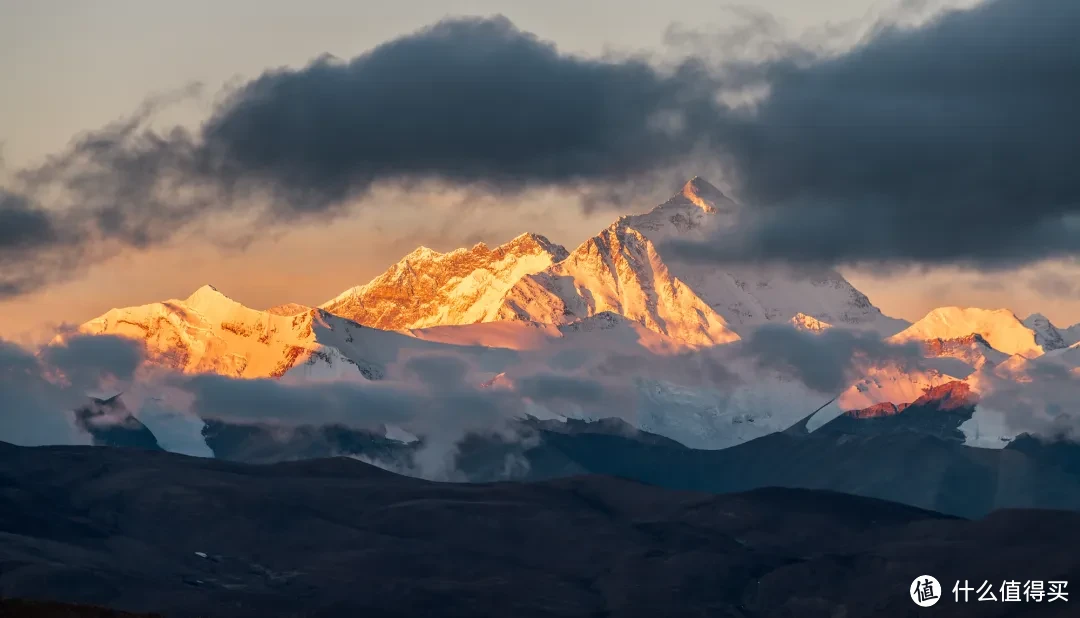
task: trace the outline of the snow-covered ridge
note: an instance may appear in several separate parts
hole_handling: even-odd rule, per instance
[[[204,286],[187,298],[113,310],[82,325],[79,331],[88,334],[110,334],[143,341],[150,362],[187,373],[213,373],[238,378],[355,379],[375,380],[384,377],[386,366],[398,360],[404,350],[447,350],[457,353],[478,353],[491,349],[426,341],[403,334],[367,328],[320,309],[309,309],[289,315],[251,309],[229,298],[211,286]]]
[[[749,266],[721,268],[709,264],[689,263],[665,256],[664,244],[672,239],[706,241],[713,233],[737,225],[742,207],[702,179],[695,178],[673,197],[648,213],[620,218],[615,225],[637,230],[658,246],[658,252],[673,275],[682,282],[724,319],[730,328],[742,335],[763,324],[788,322],[800,314],[824,324],[849,328],[865,328],[890,336],[908,326],[907,322],[885,316],[838,272],[829,269],[809,271],[772,266]],[[704,200],[708,208],[699,207],[694,199]],[[800,325],[811,323],[800,317]]]
[[[483,243],[442,253],[421,246],[367,284],[350,289],[320,306],[328,311],[367,326],[388,330],[414,329],[442,325],[467,324],[494,320],[504,293],[524,276],[541,270],[566,257],[566,249],[537,234],[526,233],[492,250]]]
[[[1070,346],[1080,343],[1080,324],[1076,324],[1067,328],[1059,329],[1059,333],[1062,337],[1065,343]]]
[[[672,275],[651,241],[636,229],[614,224],[578,247],[564,260],[538,273],[525,276],[507,292],[497,314],[498,319],[535,321],[544,323],[565,324],[606,312],[624,316],[656,332],[691,346],[714,345],[738,340],[739,336],[726,326],[726,321],[696,295],[692,289]]]
[[[1035,333],[1036,344],[1040,346],[1046,352],[1067,347],[1071,344],[1065,340],[1062,334],[1053,324],[1048,318],[1039,313],[1035,313],[1024,319],[1022,323]]]
[[[952,339],[929,339],[922,342],[927,355],[940,358],[948,357],[958,359],[971,366],[973,370],[978,370],[987,365],[993,366],[1003,362],[1008,359],[1009,355],[993,348],[980,334],[973,334]]]
[[[780,268],[744,268],[731,271],[666,259],[662,244],[673,238],[704,240],[712,231],[736,224],[742,207],[704,179],[694,177],[664,203],[643,214],[624,216],[571,252],[535,234],[525,234],[492,251],[482,244],[444,254],[421,246],[368,284],[350,289],[320,307],[367,326],[397,330],[509,320],[563,325],[607,311],[620,314],[666,337],[689,346],[713,345],[733,341],[760,324],[798,319],[801,328],[817,323],[846,327],[868,328],[889,336],[907,326],[906,322],[886,317],[836,271],[798,272]]]
[[[525,279],[508,292],[499,318],[561,323],[605,311],[617,312],[671,338],[694,346],[729,342],[746,333],[760,325],[798,320],[800,327],[818,328],[827,325],[870,329],[891,335],[908,324],[885,316],[836,271],[801,272],[775,267],[748,267],[726,271],[710,265],[693,264],[666,258],[663,243],[674,238],[702,240],[718,229],[736,224],[742,207],[701,178],[694,178],[670,199],[645,214],[624,216],[573,251],[567,259]]]
[[[144,341],[154,361],[187,372],[213,372],[237,378],[340,379],[397,379],[391,369],[413,352],[448,352],[474,359],[483,370],[473,383],[513,389],[514,380],[553,367],[552,359],[579,358],[581,351],[603,355],[638,354],[655,364],[665,364],[662,354],[693,355],[702,349],[735,342],[763,324],[786,324],[817,334],[833,328],[864,328],[896,341],[919,341],[929,357],[920,369],[896,366],[870,368],[806,424],[810,431],[843,411],[915,401],[928,390],[962,379],[978,392],[979,369],[993,370],[997,376],[1020,377],[1037,362],[1057,362],[1080,368],[1080,347],[1063,347],[1080,335],[1080,326],[1060,330],[1038,313],[1021,322],[1012,312],[947,307],[934,310],[914,325],[884,315],[836,271],[751,267],[727,268],[682,262],[665,256],[665,239],[706,239],[715,228],[736,224],[742,207],[707,182],[695,177],[667,201],[644,214],[624,216],[570,252],[537,234],[524,234],[494,249],[482,244],[443,253],[421,246],[366,285],[353,288],[315,309],[292,304],[261,311],[245,307],[208,285],[184,299],[114,310],[82,326],[83,332],[116,334]],[[658,371],[619,386],[637,397],[639,427],[703,448],[719,448],[789,427],[829,399],[789,376],[766,374],[752,364],[724,368],[739,374],[737,385],[696,384],[683,376]],[[597,412],[621,407],[605,400]],[[619,375],[616,362],[604,379]]]
[[[977,334],[995,349],[1008,355],[1018,354],[1027,357],[1039,356],[1048,350],[1037,340],[1037,332],[1026,325],[1008,309],[991,310],[976,308],[942,307],[931,311],[923,318],[892,338],[895,342],[957,339]]]

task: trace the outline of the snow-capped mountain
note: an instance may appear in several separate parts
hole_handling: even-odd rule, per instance
[[[955,358],[961,360],[975,370],[982,369],[985,365],[994,366],[1008,359],[1009,355],[993,348],[981,335],[975,333],[966,336],[949,339],[936,338],[923,341],[926,352],[929,356],[941,358]]]
[[[800,270],[774,266],[744,266],[719,268],[714,265],[685,262],[666,255],[664,248],[665,242],[677,239],[706,240],[719,229],[737,224],[742,207],[703,179],[695,177],[668,201],[648,213],[621,218],[616,224],[639,230],[657,245],[670,270],[727,321],[731,328],[742,335],[762,324],[788,321],[801,314],[826,324],[851,328],[867,328],[889,336],[908,326],[908,322],[886,316],[839,273],[830,269]]]
[[[525,234],[493,250],[481,245],[444,254],[420,247],[368,284],[350,289],[320,307],[367,326],[397,330],[509,320],[565,325],[606,311],[622,315],[676,341],[692,346],[713,345],[739,339],[738,332],[769,322],[783,322],[798,318],[804,327],[817,323],[873,329],[890,336],[908,323],[885,316],[836,271],[826,270],[809,273],[774,267],[743,267],[729,271],[664,258],[663,242],[676,238],[701,240],[720,227],[737,224],[741,207],[703,179],[693,178],[669,200],[646,213],[622,217],[570,253],[537,234]]]
[[[467,324],[497,320],[503,298],[507,291],[524,276],[540,271],[567,256],[566,249],[537,234],[526,233],[492,250],[481,242],[469,249],[461,248],[445,254],[421,246],[367,284],[350,289],[320,306],[325,310],[363,325],[388,330],[414,329],[440,325]]]
[[[606,399],[584,406],[534,408],[534,416],[553,418],[601,418],[618,415],[637,427],[702,448],[721,448],[784,429],[809,414],[828,398],[789,377],[771,373],[764,375],[751,363],[735,360],[725,370],[739,374],[733,384],[709,384],[683,364],[663,360],[673,354],[685,360],[685,346],[631,318],[612,312],[600,312],[568,324],[542,324],[522,321],[494,322],[395,332],[364,327],[320,309],[293,308],[281,312],[259,311],[244,306],[206,285],[186,298],[114,310],[81,326],[82,333],[121,335],[144,342],[152,362],[185,372],[212,372],[236,378],[279,378],[297,382],[398,379],[402,363],[415,353],[451,354],[468,360],[479,372],[474,380],[515,388],[516,381],[555,370],[575,371],[587,380],[599,380],[625,397],[616,410]],[[913,372],[895,375],[885,370],[850,388],[825,413],[840,414],[841,408],[894,399],[906,400],[938,379]],[[155,413],[139,417],[154,429],[169,413]]]
[[[578,247],[564,260],[538,273],[523,277],[506,293],[497,315],[499,319],[565,324],[606,312],[622,315],[666,336],[689,345],[713,345],[736,341],[740,337],[726,325],[726,321],[685,284],[672,275],[651,241],[636,229],[616,223]]]
[[[1035,313],[1024,319],[1022,323],[1034,332],[1036,344],[1046,352],[1067,347],[1072,344],[1067,342],[1059,331],[1048,318],[1039,313]]]
[[[396,380],[404,362],[414,353],[448,354],[467,359],[475,371],[470,384],[514,390],[539,374],[602,382],[603,396],[585,404],[548,408],[535,403],[536,418],[597,418],[613,414],[637,427],[701,448],[722,448],[790,427],[816,411],[804,426],[811,432],[848,411],[869,410],[868,415],[893,413],[947,384],[962,383],[976,392],[994,386],[986,375],[1020,379],[1036,362],[1056,362],[1080,368],[1080,346],[1066,347],[1080,335],[1080,325],[1060,330],[1038,313],[1022,321],[1007,310],[938,308],[913,325],[886,316],[837,272],[746,266],[732,268],[682,261],[666,255],[666,243],[674,239],[707,240],[718,228],[737,224],[742,208],[709,183],[695,177],[669,200],[645,213],[622,217],[570,252],[537,234],[524,234],[494,249],[482,244],[445,253],[419,248],[367,284],[349,290],[316,309],[291,303],[263,311],[248,308],[207,285],[185,299],[114,310],[81,326],[84,333],[121,335],[143,341],[153,362],[189,373],[212,372],[235,378],[283,378],[289,380]],[[743,336],[764,324],[786,324],[811,333],[850,328],[872,331],[893,342],[920,341],[927,356],[915,366],[869,367],[839,393],[818,393],[793,377],[759,367],[738,354],[710,356],[714,351],[737,349]],[[994,434],[997,441],[1012,439],[983,421],[982,435]],[[707,377],[718,357],[728,377]]]
[[[892,338],[895,342],[959,339],[976,333],[993,348],[1008,355],[1018,354],[1027,357],[1039,356],[1048,350],[1043,344],[1058,345],[1056,341],[1047,339],[1045,335],[1024,324],[1017,316],[1007,309],[990,310],[977,308],[941,307],[931,311],[926,316]]]
[[[933,369],[903,368],[895,366],[868,367],[865,376],[840,393],[832,396],[815,391],[793,377],[734,360],[725,366],[738,378],[730,385],[688,386],[661,379],[637,379],[635,384],[639,396],[636,423],[642,429],[674,439],[692,447],[710,449],[725,448],[789,428],[807,418],[806,430],[813,431],[847,411],[861,409],[884,402],[909,402],[917,400],[935,387],[958,381],[957,377]]]
[[[229,298],[208,284],[184,299],[113,310],[82,325],[79,330],[84,333],[117,335],[145,342],[148,356],[154,363],[188,373],[212,373],[239,378],[279,378],[285,376],[301,379],[378,379],[384,376],[386,365],[396,360],[405,348],[428,349],[450,346],[455,352],[470,351],[467,347],[428,342],[398,333],[366,328],[320,309],[309,309],[290,315],[251,309]],[[488,348],[474,348],[475,353]]]
[[[726,331],[745,334],[748,329],[770,322],[785,322],[802,315],[824,324],[869,328],[891,335],[908,324],[885,316],[837,272],[829,270],[806,273],[775,267],[743,267],[732,270],[665,258],[664,243],[675,238],[703,240],[720,227],[737,224],[740,206],[701,178],[694,178],[669,200],[645,214],[625,216],[575,250],[565,261],[524,279],[508,293],[502,317],[544,321],[573,319],[604,310],[619,312],[672,337],[692,343],[719,343],[733,339]]]
[[[1067,328],[1058,329],[1059,334],[1061,335],[1065,343],[1070,346],[1080,343],[1080,324],[1076,324]]]

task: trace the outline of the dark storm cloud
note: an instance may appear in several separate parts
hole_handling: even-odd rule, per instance
[[[33,207],[26,197],[5,191],[0,188],[0,260],[9,252],[17,251],[22,247],[53,243],[58,237],[49,213]]]
[[[898,365],[904,369],[922,362],[922,351],[918,343],[892,344],[884,341],[875,333],[832,328],[819,333],[809,333],[784,325],[766,325],[754,331],[750,337],[735,345],[738,354],[751,359],[761,368],[778,371],[796,378],[812,389],[826,393],[838,393],[864,374],[868,366]]]
[[[678,246],[681,256],[701,260],[779,260],[812,263],[955,263],[994,267],[1075,253],[1080,243],[1080,174],[1075,170],[1080,138],[1075,109],[1080,99],[1080,44],[1074,35],[1080,4],[1072,0],[991,0],[969,11],[953,12],[916,29],[880,28],[849,52],[824,56],[788,43],[768,47],[763,60],[740,56],[726,64],[692,58],[668,69],[642,58],[585,58],[566,54],[503,19],[451,19],[386,43],[346,62],[323,57],[301,69],[275,69],[227,93],[204,124],[196,130],[151,131],[158,108],[191,92],[154,99],[128,119],[80,137],[40,167],[17,174],[17,198],[0,215],[28,233],[1,232],[4,270],[0,296],[20,293],[76,273],[79,267],[110,254],[101,247],[150,246],[221,213],[251,217],[253,230],[340,215],[375,183],[433,180],[499,193],[537,186],[585,187],[606,196],[645,178],[661,178],[692,161],[720,162],[748,208],[741,229],[712,243]],[[726,108],[715,95],[765,84],[768,93],[755,110]]]
[[[249,172],[291,190],[311,204],[339,199],[377,179],[418,176],[513,187],[533,183],[623,180],[668,164],[685,155],[686,133],[677,129],[679,122],[699,127],[713,112],[709,77],[690,62],[669,75],[640,60],[591,60],[562,54],[552,45],[514,27],[506,18],[447,20],[419,33],[388,42],[346,63],[324,58],[303,69],[270,72],[240,89],[203,129],[208,150]]]
[[[69,336],[61,342],[46,347],[41,350],[39,356],[44,363],[58,368],[65,373],[76,372],[81,375],[88,372],[109,375],[122,380],[127,380],[133,377],[136,370],[145,359],[145,352],[139,342],[111,335],[92,336],[86,335]]]
[[[400,422],[411,417],[412,411],[419,403],[419,397],[402,389],[382,388],[370,388],[347,382],[311,385],[292,385],[269,379],[239,380],[208,374],[184,380],[183,388],[194,397],[193,410],[204,418],[224,419],[236,422],[286,422],[298,425],[311,424],[339,424],[368,427],[387,422]]]
[[[56,247],[61,237],[53,214],[34,206],[26,196],[8,192],[0,187],[0,298],[17,294],[37,286],[42,263],[27,259],[33,256],[43,256]]]
[[[1080,40],[1075,35],[1080,19],[1080,4],[1072,0],[990,0],[970,10],[949,13],[917,29],[883,29],[848,53],[808,64],[785,60],[753,67],[770,86],[770,94],[744,124],[731,124],[722,141],[745,202],[754,206],[742,228],[704,245],[680,245],[683,257],[706,260],[782,260],[802,262],[955,263],[985,267],[1005,267],[1042,258],[1075,253],[1080,246],[1080,175],[1076,166],[1080,152],[1080,79]]]
[[[596,60],[567,55],[500,17],[452,19],[384,44],[346,63],[326,56],[301,69],[272,70],[229,93],[197,132],[176,128],[163,134],[148,127],[160,108],[193,93],[194,88],[151,100],[130,118],[77,138],[66,151],[17,176],[30,195],[48,202],[53,218],[63,215],[70,254],[85,244],[111,241],[126,246],[145,247],[168,239],[186,225],[223,211],[255,216],[261,224],[291,224],[302,218],[329,218],[379,181],[438,180],[497,192],[516,191],[535,185],[608,186],[628,182],[680,160],[703,134],[688,132],[715,115],[710,76],[694,61],[665,72],[639,59]],[[39,232],[20,241],[18,256],[29,267],[48,239]],[[72,273],[55,270],[28,277],[10,295]],[[60,222],[34,221],[43,231]],[[39,212],[27,204],[19,213]]]

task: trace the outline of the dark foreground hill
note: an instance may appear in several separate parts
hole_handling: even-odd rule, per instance
[[[160,618],[160,615],[141,613],[137,614],[96,606],[21,599],[8,599],[0,598],[0,618]]]
[[[976,522],[871,499],[821,491],[770,489],[720,496],[663,489],[608,477],[578,477],[537,483],[439,484],[398,476],[347,458],[258,466],[191,458],[155,451],[81,447],[21,448],[0,443],[0,596],[58,600],[179,616],[591,616],[812,617],[823,616],[1071,616],[1079,599],[1066,603],[954,603],[948,590],[954,581],[1080,580],[1080,514],[1054,511],[1000,511]],[[946,598],[929,610],[915,607],[906,592],[914,577],[931,573],[947,587]]]
[[[882,499],[963,517],[980,517],[1000,508],[1040,508],[1080,510],[1080,445],[1068,442],[1044,442],[1024,435],[1002,450],[965,447],[955,427],[958,416],[950,417],[951,426],[942,428],[939,414],[911,407],[898,417],[858,420],[842,417],[810,434],[798,426],[719,451],[695,450],[665,438],[634,430],[621,421],[524,422],[519,438],[510,440],[499,435],[470,436],[459,445],[453,467],[462,480],[485,482],[508,479],[537,481],[590,473],[617,476],[673,489],[720,493],[745,491],[763,487],[784,487],[828,490]],[[423,444],[407,445],[342,427],[299,428],[285,437],[279,428],[231,425],[210,421],[206,439],[219,458],[251,462],[266,462],[350,454],[382,462],[392,469],[409,469],[409,459]]]

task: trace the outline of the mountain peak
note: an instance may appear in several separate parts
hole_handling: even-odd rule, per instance
[[[236,302],[221,292],[211,284],[206,284],[199,288],[188,297],[185,301],[186,304],[194,308],[207,307],[227,303],[231,304]]]
[[[708,213],[716,213],[720,206],[733,206],[734,202],[715,186],[698,176],[693,176],[682,188],[679,192],[674,195],[670,201],[688,202]]]
[[[445,253],[441,253],[425,247],[420,247],[365,285],[352,288],[320,306],[328,311],[366,326],[389,330],[399,330],[451,324],[466,324],[492,320],[499,309],[503,295],[524,276],[538,272],[567,257],[566,249],[537,234],[525,233],[492,249],[482,242]]]
[[[431,258],[443,255],[442,253],[425,246],[421,245],[405,256],[405,258],[401,261],[410,260],[410,259],[415,260],[432,259]]]
[[[196,290],[192,295],[193,296],[196,294],[207,292],[208,293],[213,293],[222,294],[214,285],[210,284],[205,284]]]
[[[1019,354],[1028,357],[1041,355],[1045,350],[1036,339],[1036,332],[1023,323],[1009,309],[998,309],[964,308],[952,306],[934,309],[923,318],[894,337],[895,341],[942,339],[947,340],[962,338],[977,333],[995,349],[1010,355]]]
[[[1032,330],[1036,333],[1036,341],[1044,350],[1048,351],[1065,348],[1069,345],[1062,334],[1048,318],[1040,313],[1034,313],[1022,321],[1024,325]]]
[[[509,251],[516,251],[520,253],[532,253],[543,252],[552,255],[554,261],[560,261],[568,256],[569,252],[563,246],[553,243],[546,237],[542,235],[530,232],[526,232],[518,236],[499,247],[499,249]]]

